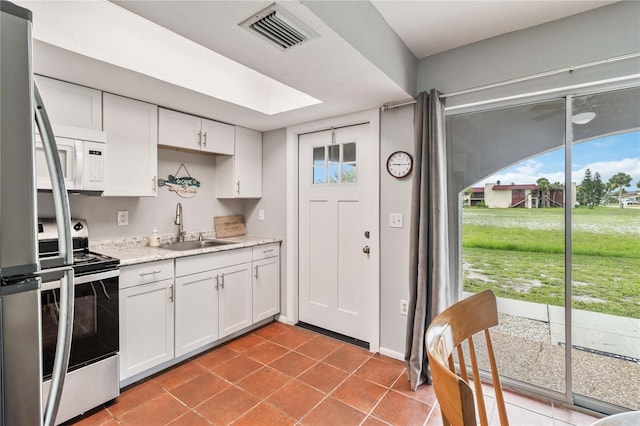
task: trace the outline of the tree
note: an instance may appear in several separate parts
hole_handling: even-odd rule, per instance
[[[584,176],[580,185],[581,191],[582,200],[579,202],[582,204],[587,205],[590,209],[593,208],[592,194],[593,190],[593,182],[590,169],[586,168]]]
[[[468,206],[471,206],[471,197],[473,193],[473,191],[472,187],[468,187],[464,192]]]
[[[620,172],[613,176],[609,179],[608,184],[612,187],[618,187],[618,192],[619,208],[623,208],[622,198],[624,187],[629,187],[632,179],[632,177],[624,172]]]
[[[544,177],[540,178],[536,181],[542,200],[542,207],[547,207],[548,205],[548,193],[550,188],[550,184],[548,179]]]
[[[577,189],[577,196],[578,202],[582,205],[586,205],[591,209],[595,206],[600,205],[605,194],[606,185],[602,182],[600,174],[597,171],[592,179],[590,169],[586,169],[584,177]]]
[[[564,185],[559,182],[554,182],[552,185],[551,183],[549,187],[550,193],[550,198],[551,202],[555,205],[559,205],[558,204],[562,206],[564,203]],[[557,193],[560,193],[560,203],[556,202],[557,197]]]
[[[593,193],[594,205],[598,205],[602,204],[603,198],[605,194],[605,184],[602,182],[600,174],[597,171],[594,176],[593,185]]]

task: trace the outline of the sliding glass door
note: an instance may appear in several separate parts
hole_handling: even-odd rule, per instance
[[[579,400],[592,400],[638,410],[640,405],[640,200],[638,196],[640,167],[640,88],[578,96],[572,99],[572,180],[577,183],[577,207],[572,210],[571,296],[572,303],[571,326],[572,339],[571,364],[574,396]]]
[[[494,334],[501,372],[509,384],[570,402],[607,412],[615,411],[615,406],[640,410],[640,273],[640,197],[635,197],[640,176],[640,91],[635,88],[583,96],[563,98],[523,105],[447,117],[447,132],[452,170],[452,196],[460,196],[460,203],[451,207],[460,212],[459,232],[463,292],[472,293],[491,288],[499,298],[500,325]]]

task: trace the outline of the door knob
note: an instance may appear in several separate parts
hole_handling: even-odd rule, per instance
[[[363,250],[363,253],[368,254],[370,253],[370,248],[367,244],[367,246],[364,246],[362,250]]]

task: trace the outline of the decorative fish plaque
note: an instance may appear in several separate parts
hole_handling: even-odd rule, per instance
[[[192,177],[183,163],[180,166],[174,175],[169,175],[167,179],[158,179],[158,187],[166,186],[171,191],[184,198],[191,198],[196,195],[201,184],[198,180]],[[183,177],[176,177],[182,168],[188,175]]]

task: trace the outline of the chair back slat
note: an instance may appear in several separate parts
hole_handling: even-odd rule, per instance
[[[431,322],[426,333],[426,346],[432,380],[442,415],[444,424],[471,426],[477,426],[476,407],[481,426],[488,425],[490,420],[487,414],[475,346],[473,340],[474,335],[484,332],[489,361],[501,426],[508,425],[506,410],[495,359],[488,329],[498,325],[498,319],[496,299],[492,291],[487,290],[460,301],[446,309]],[[475,395],[469,384],[465,351],[461,346],[466,340],[475,390]],[[459,367],[459,375],[454,365],[453,356],[454,350],[457,354]]]
[[[492,376],[492,380],[494,385],[494,389],[498,410],[501,425],[505,426],[509,425],[504,398],[498,371],[489,329],[484,330],[485,338]]]
[[[466,364],[464,352],[462,345],[458,345],[457,348],[458,360],[458,364],[461,366],[467,365]],[[460,368],[459,371],[460,371],[460,375],[463,380],[468,383],[469,382],[467,374],[466,368]],[[454,371],[455,373],[455,370],[451,370]]]
[[[480,422],[481,426],[488,426],[488,422],[487,413],[479,370],[473,338],[470,337],[467,339],[469,351],[469,357],[471,362],[473,379],[475,391],[475,399],[477,403],[478,414],[480,418]],[[461,370],[465,370],[461,364]]]

